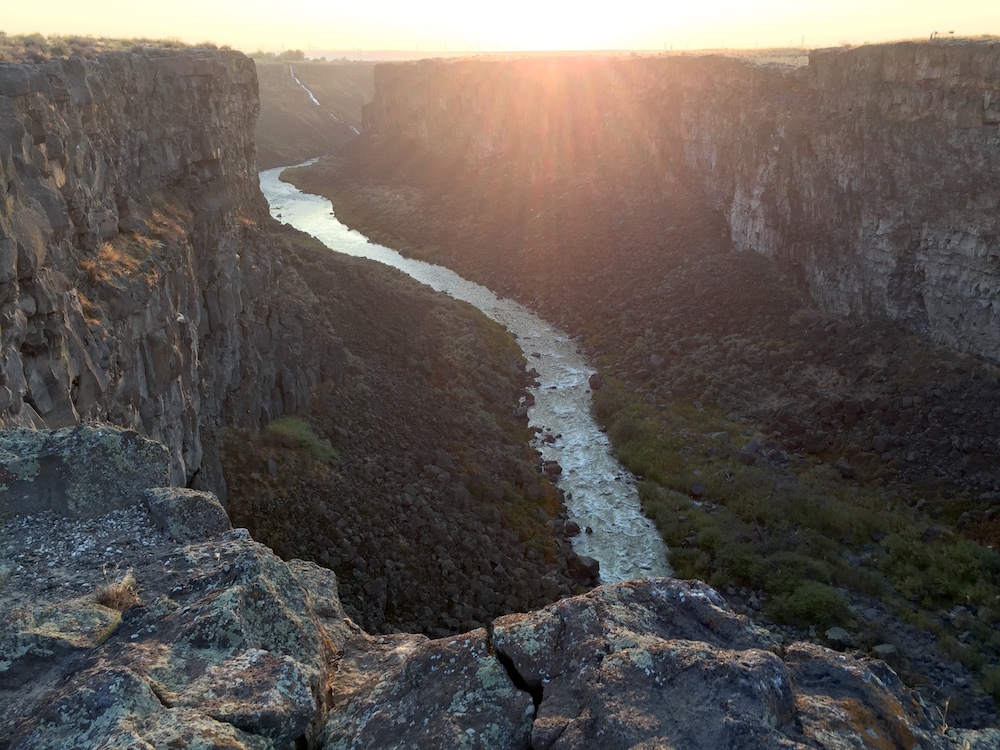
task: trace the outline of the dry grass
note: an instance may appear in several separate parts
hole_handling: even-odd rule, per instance
[[[115,610],[121,611],[142,603],[137,591],[137,583],[131,569],[120,575],[109,576],[109,572],[105,566],[105,576],[107,583],[96,591],[96,600],[99,604]]]
[[[174,39],[164,40],[152,40],[144,38],[115,38],[74,35],[64,36],[57,35],[45,36],[39,33],[21,34],[7,34],[0,30],[0,62],[24,63],[22,62],[39,63],[54,59],[78,56],[90,59],[106,52],[125,51],[150,47],[162,49],[180,49],[190,46]]]
[[[89,282],[93,284],[102,281],[112,281],[133,274],[139,270],[141,263],[135,252],[129,252],[134,248],[128,248],[116,238],[116,243],[106,242],[102,243],[93,257],[80,260],[80,267],[86,274]]]
[[[165,201],[153,210],[151,219],[149,223],[150,231],[154,237],[164,242],[172,244],[185,241],[187,237],[186,225],[190,218],[190,213],[175,203]]]
[[[84,322],[89,326],[101,326],[100,315],[100,311],[96,305],[85,295],[77,292],[80,303],[82,313],[84,318]]]

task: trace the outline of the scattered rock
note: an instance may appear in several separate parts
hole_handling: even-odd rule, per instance
[[[838,472],[842,478],[848,479],[853,478],[855,473],[849,462],[845,458],[841,457],[834,463],[834,467]]]
[[[839,650],[843,650],[849,648],[853,648],[856,642],[852,635],[847,631],[840,627],[832,627],[827,630],[824,635],[828,643]]]
[[[599,579],[600,571],[600,563],[595,559],[588,556],[582,556],[572,553],[567,559],[569,566],[570,573],[579,579],[585,581],[595,581]]]
[[[562,474],[563,468],[554,460],[547,460],[543,462],[542,467],[543,473],[550,478],[553,479]]]
[[[891,644],[882,643],[875,646],[873,650],[877,657],[885,661],[890,662],[896,657],[898,653],[896,647]]]
[[[216,537],[232,529],[229,518],[217,498],[213,493],[181,488],[153,488],[145,490],[144,497],[152,519],[155,525],[179,543],[196,542]]]

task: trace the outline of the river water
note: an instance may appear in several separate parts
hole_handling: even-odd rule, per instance
[[[278,179],[283,167],[260,172],[260,186],[275,218],[311,235],[335,252],[371,259],[399,269],[420,282],[473,305],[515,334],[528,362],[538,372],[540,385],[531,390],[536,402],[528,411],[529,423],[557,437],[551,444],[538,440],[537,447],[545,460],[556,460],[563,469],[557,484],[568,494],[566,503],[570,518],[593,533],[581,533],[572,540],[576,552],[599,560],[602,584],[642,577],[670,575],[665,545],[652,522],[642,514],[634,477],[616,461],[607,436],[600,431],[590,412],[589,367],[575,342],[515,301],[497,297],[490,289],[464,279],[447,268],[404,257],[394,250],[371,242],[363,235],[344,226],[335,217],[328,199],[302,192]]]

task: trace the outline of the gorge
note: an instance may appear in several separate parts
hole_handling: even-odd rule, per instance
[[[579,554],[599,561],[601,582],[605,583],[667,574],[666,551],[652,523],[642,515],[637,494],[631,485],[635,482],[611,455],[607,440],[590,417],[589,378],[591,374],[573,342],[513,301],[499,299],[486,288],[464,280],[443,268],[400,256],[390,249],[373,244],[357,233],[348,230],[333,217],[328,200],[304,194],[280,180],[281,168],[261,172],[261,190],[270,203],[272,214],[314,237],[336,252],[372,259],[401,270],[422,283],[472,305],[516,335],[525,357],[532,357],[533,369],[538,371],[538,385],[531,389],[527,412],[531,429],[547,434],[538,446],[544,459],[559,467],[559,485],[568,492],[570,520],[588,531],[572,540]]]
[[[411,253],[443,257],[564,322],[608,376],[595,405],[619,449],[647,433],[682,456],[674,486],[653,486],[666,474],[647,472],[639,490],[659,527],[676,526],[685,570],[708,545],[706,519],[719,518],[743,532],[721,489],[758,471],[781,513],[792,469],[861,476],[846,492],[879,499],[838,532],[826,572],[786,550],[767,554],[779,574],[797,566],[817,575],[810,590],[844,591],[855,550],[893,586],[902,585],[904,557],[966,563],[958,588],[940,592],[937,577],[905,582],[922,618],[947,607],[952,617],[926,631],[875,599],[849,610],[850,644],[824,622],[810,643],[808,622],[765,631],[705,583],[649,577],[583,592],[569,567],[565,540],[548,527],[565,519],[559,497],[543,477],[518,408],[529,379],[511,337],[469,309],[362,260],[335,258],[306,237],[272,223],[258,188],[253,132],[258,82],[251,62],[230,50],[140,50],[0,69],[0,270],[4,432],[0,441],[0,593],[5,605],[0,625],[0,747],[134,746],[279,747],[629,747],[642,744],[694,747],[995,747],[1000,744],[984,666],[959,659],[973,648],[989,660],[996,630],[994,556],[952,529],[952,503],[979,513],[967,526],[986,534],[994,517],[988,436],[956,433],[965,461],[957,478],[977,492],[918,503],[905,484],[950,433],[910,440],[927,379],[890,393],[909,414],[884,447],[890,472],[869,478],[863,452],[832,455],[886,410],[830,400],[829,422],[775,436],[771,416],[746,405],[759,379],[784,388],[783,359],[763,357],[755,342],[776,340],[788,311],[814,347],[820,331],[833,343],[814,366],[822,370],[874,330],[809,308],[767,259],[718,248],[726,225],[707,197],[675,191],[690,215],[653,205],[666,189],[638,161],[617,160],[599,187],[568,173],[569,199],[535,177],[567,177],[563,140],[533,158],[485,165],[478,183],[465,162],[413,145],[436,98],[427,90],[406,119],[417,130],[398,140],[378,131],[395,106],[378,91],[356,150],[294,177],[321,180],[347,223],[368,222],[376,238],[392,235]],[[997,385],[989,364],[972,356],[924,349],[899,333],[883,367],[930,360],[943,400],[988,404]],[[722,378],[730,349],[714,349],[708,326],[750,325],[741,366],[758,370],[729,390],[737,409],[720,412],[706,378],[669,369],[693,351]],[[640,241],[614,272],[596,248],[648,237],[651,220],[665,243],[687,237],[706,257],[650,256]],[[959,646],[947,659],[931,646],[898,655],[859,624],[871,609],[883,634],[899,625],[909,647],[923,633]],[[671,321],[649,315],[648,289],[679,315],[693,290],[702,327],[661,347]],[[719,585],[744,610],[748,584],[770,609],[783,594],[733,577]],[[470,155],[489,140],[474,122],[448,146]],[[687,422],[660,429],[650,411],[676,398]],[[794,497],[810,510],[840,501],[832,484],[823,498]],[[388,196],[398,208],[376,221],[365,205]],[[809,453],[805,439],[826,431],[840,441]],[[650,495],[678,505],[667,517],[651,512]],[[874,654],[882,655],[922,689],[918,694]],[[102,592],[130,593],[136,597],[112,607]],[[480,231],[522,254],[505,257]],[[774,528],[760,523],[750,533],[774,541]],[[453,229],[474,239],[458,254]],[[945,425],[971,422],[968,407]],[[441,212],[452,201],[461,223]]]

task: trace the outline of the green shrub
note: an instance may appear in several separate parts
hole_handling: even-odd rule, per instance
[[[266,431],[272,435],[277,436],[292,444],[298,450],[319,460],[328,463],[337,459],[337,453],[328,439],[320,439],[307,422],[301,418],[287,415],[275,419],[267,425]]]
[[[802,627],[815,626],[820,629],[850,622],[851,616],[846,598],[839,592],[827,585],[816,581],[805,581],[795,588],[791,593],[775,597],[767,607],[767,614],[777,622],[788,623]]]
[[[993,667],[985,670],[983,674],[982,682],[984,690],[993,697],[997,704],[1000,705],[1000,667]]]
[[[679,578],[686,579],[708,580],[712,570],[711,560],[703,551],[697,548],[670,548],[669,561]]]

